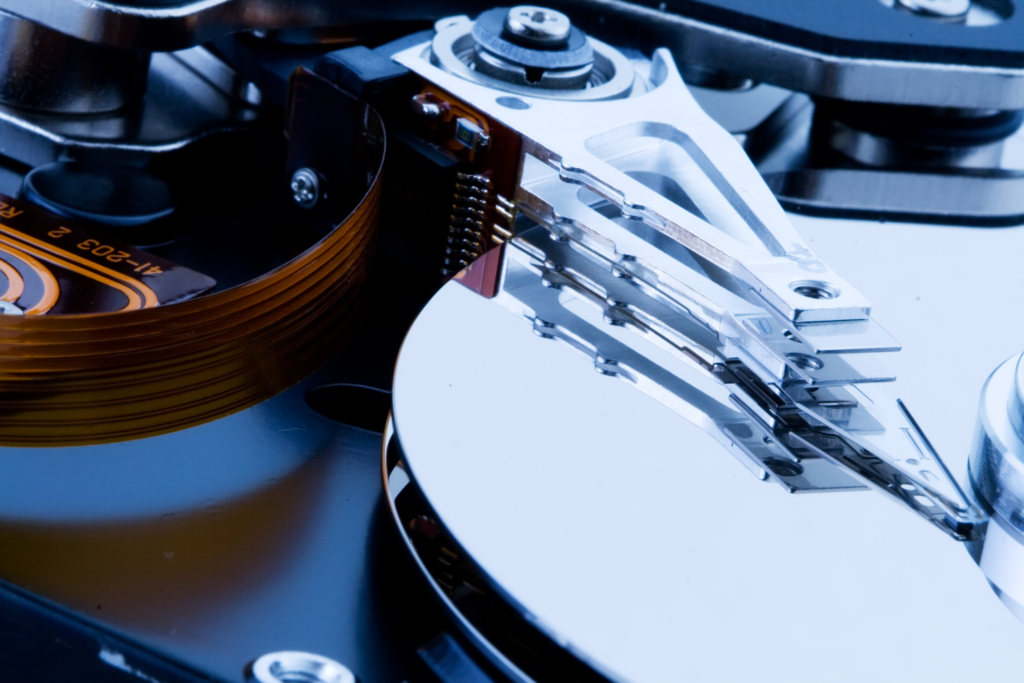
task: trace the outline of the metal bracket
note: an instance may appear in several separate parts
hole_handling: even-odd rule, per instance
[[[490,88],[445,71],[426,60],[427,45],[397,53],[394,59],[522,136],[521,173],[515,201],[524,221],[542,227],[517,233],[505,250],[503,278],[496,302],[531,321],[537,335],[566,343],[590,358],[598,372],[627,381],[714,436],[760,478],[772,477],[791,490],[873,486],[961,540],[969,537],[985,517],[974,509],[914,425],[871,387],[895,376],[874,366],[875,356],[896,351],[900,346],[870,319],[870,305],[855,289],[814,256],[789,221],[734,138],[712,121],[694,101],[666,49],[655,52],[648,83],[628,98],[583,102],[517,96],[514,108]],[[810,460],[833,463],[829,477],[794,482]]]

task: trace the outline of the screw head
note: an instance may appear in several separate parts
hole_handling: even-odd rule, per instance
[[[504,23],[504,28],[510,37],[517,38],[521,42],[542,47],[551,47],[566,43],[570,37],[572,26],[568,16],[560,12],[547,8],[535,6],[516,6],[509,10]]]
[[[896,0],[896,7],[913,14],[942,21],[958,22],[965,19],[971,5],[970,0]]]
[[[444,113],[444,108],[438,103],[432,100],[431,97],[425,94],[416,94],[411,101],[411,106],[415,115],[426,121],[435,121],[441,119]]]
[[[300,208],[307,209],[313,208],[318,202],[321,196],[320,177],[313,169],[303,167],[299,169],[293,174],[290,185],[293,199]]]

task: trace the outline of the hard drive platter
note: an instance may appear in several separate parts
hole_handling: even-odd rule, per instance
[[[621,381],[599,374],[571,348],[539,337],[502,309],[486,306],[463,287],[449,283],[428,305],[403,344],[394,385],[395,418],[389,492],[405,530],[422,513],[440,522],[458,545],[428,544],[422,533],[406,532],[441,593],[448,582],[445,548],[474,568],[465,580],[505,599],[538,634],[579,655],[592,679],[613,670],[625,680],[782,680],[850,680],[928,677],[938,680],[990,680],[1014,669],[1018,623],[996,599],[964,547],[936,533],[914,533],[920,522],[871,493],[789,495],[757,481],[710,436]],[[880,319],[909,321],[903,354],[918,350],[902,377],[930,377],[945,358],[965,361],[945,365],[949,386],[981,388],[987,368],[1014,353],[1008,344],[963,360],[957,333],[924,324],[929,293],[948,292],[948,264],[935,267],[936,254],[965,256],[970,233],[930,232],[931,248],[917,253],[924,227],[856,224],[856,236],[835,221],[794,220],[821,255],[854,279],[859,264],[873,274]],[[954,413],[978,409],[973,396],[908,388],[901,395],[922,420],[943,452],[966,453],[971,448],[973,424],[955,425]],[[467,597],[450,605],[485,650],[515,632],[513,624],[491,623]],[[506,662],[526,680],[548,680],[528,668],[536,663],[517,648],[509,649],[522,659]],[[979,325],[998,317],[998,301],[971,308]],[[1005,245],[992,251],[1011,255],[1018,247],[1009,231],[993,234]],[[965,628],[952,649],[946,639],[952,613]],[[875,240],[889,244],[883,272],[900,274],[880,278]],[[779,645],[780,636],[800,633],[798,653]],[[996,281],[973,268],[969,278],[986,289]],[[998,336],[1013,337],[1019,322],[1003,321]],[[859,655],[848,652],[866,633],[873,636]],[[516,348],[516,364],[497,365]]]
[[[659,3],[571,0],[541,7],[444,3],[363,5],[305,0],[0,3],[0,494],[0,680],[521,683],[554,681],[999,680],[1019,669],[1024,559],[1024,329],[1013,303],[1024,244],[1023,19],[1011,0],[701,0]]]

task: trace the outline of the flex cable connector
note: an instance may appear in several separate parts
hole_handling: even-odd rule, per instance
[[[563,98],[539,88],[531,97],[520,85],[506,90],[449,68],[423,44],[399,53],[393,59],[521,137],[514,237],[504,246],[501,279],[495,302],[529,321],[537,335],[566,343],[589,358],[600,373],[625,380],[712,435],[761,479],[772,479],[790,491],[875,488],[961,541],[975,537],[986,517],[973,506],[901,404],[883,394],[878,387],[895,379],[881,359],[895,355],[900,345],[870,318],[870,304],[856,289],[818,259],[805,244],[737,142],[702,111],[685,86],[667,50],[657,50],[648,66],[632,74],[634,85],[617,89],[606,99]],[[447,32],[468,31],[464,22],[439,31],[435,45],[462,44]]]

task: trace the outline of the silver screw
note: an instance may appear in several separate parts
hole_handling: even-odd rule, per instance
[[[570,35],[572,28],[569,18],[564,14],[548,8],[533,6],[516,6],[509,10],[504,23],[505,30],[512,36],[540,46],[551,46],[566,42]]]
[[[971,5],[971,0],[895,0],[895,6],[900,9],[916,15],[941,21],[954,23],[965,21]]]
[[[318,202],[321,195],[320,180],[318,175],[314,170],[305,167],[299,169],[293,174],[290,185],[293,199],[298,206],[304,209],[312,209]]]
[[[257,659],[252,666],[252,678],[259,683],[288,683],[301,680],[305,683],[356,683],[356,679],[350,670],[334,660],[315,654],[293,651],[283,651],[266,654]]]
[[[413,97],[411,101],[411,106],[415,115],[426,121],[434,121],[440,119],[444,112],[443,108],[424,94],[418,94]]]

